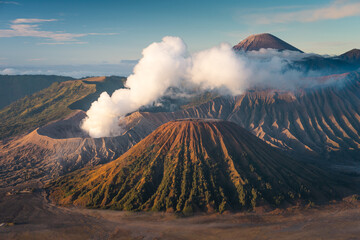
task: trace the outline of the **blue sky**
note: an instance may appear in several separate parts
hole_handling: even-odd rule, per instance
[[[360,1],[348,0],[287,1],[283,0],[260,0],[256,1],[228,0],[219,1],[211,0],[136,0],[102,1],[84,0],[70,1],[17,0],[13,1],[0,1],[0,69],[19,66],[41,70],[50,65],[59,69],[66,65],[115,65],[124,64],[123,60],[135,60],[141,58],[141,50],[154,41],[160,41],[163,36],[170,35],[182,37],[192,52],[202,50],[224,42],[234,45],[250,34],[268,32],[273,34],[306,52],[313,52],[323,54],[339,54],[354,48],[360,48]]]

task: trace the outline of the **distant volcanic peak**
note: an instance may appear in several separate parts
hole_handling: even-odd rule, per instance
[[[355,48],[351,50],[341,55],[359,55],[360,53],[360,49],[357,49]]]
[[[304,167],[265,143],[234,123],[223,121],[193,120],[170,121],[161,126],[115,161],[94,169],[84,169],[65,176],[54,182],[49,186],[52,198],[60,204],[72,204],[89,207],[104,208],[110,208],[122,210],[146,210],[180,212],[237,210],[250,209],[261,204],[277,206],[285,202],[294,203],[299,199],[317,199],[324,196],[329,197],[328,179],[324,180],[323,174],[318,174],[317,170],[308,166]],[[323,184],[321,190],[314,187]]]
[[[353,49],[339,56],[341,59],[351,62],[359,62],[360,64],[360,49]]]
[[[303,53],[302,51],[289,44],[282,40],[268,33],[261,33],[263,34],[258,34],[252,35],[242,41],[238,44],[234,46],[235,51],[236,50],[251,51],[257,51],[263,48],[266,49],[270,48],[272,49],[276,49],[281,51],[285,50],[296,51]]]

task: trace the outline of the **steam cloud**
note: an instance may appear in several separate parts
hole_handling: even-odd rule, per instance
[[[300,71],[288,69],[288,61],[304,58],[305,54],[288,51],[279,52],[275,50],[263,50],[255,52],[236,54],[230,45],[224,44],[192,55],[188,52],[186,44],[178,37],[164,37],[161,42],[153,43],[143,50],[142,57],[127,80],[125,89],[116,90],[111,96],[104,91],[97,101],[93,102],[81,127],[93,138],[121,135],[122,129],[118,124],[119,120],[127,114],[153,102],[165,94],[170,87],[183,89],[218,90],[224,93],[235,95],[240,94],[250,87],[260,84],[267,87],[271,87],[280,85],[286,88],[294,88],[304,76]]]

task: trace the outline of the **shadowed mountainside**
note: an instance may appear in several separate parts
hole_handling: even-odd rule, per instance
[[[62,82],[70,80],[73,80],[73,78],[69,77],[50,75],[0,75],[0,109],[8,105],[17,100],[30,95],[43,89],[48,87],[55,82]]]
[[[73,108],[83,109],[89,107],[92,102],[100,96],[101,92],[106,91],[111,94],[115,90],[123,87],[124,78],[120,77],[102,77],[94,79],[94,78],[79,80],[74,80],[58,83],[54,83],[49,87],[34,94],[21,99],[0,110],[0,140],[20,134],[31,131],[52,121],[64,118],[71,113]]]
[[[123,210],[147,210],[179,212],[241,210],[254,208],[259,205],[279,206],[285,203],[295,204],[300,200],[318,200],[322,201],[341,196],[333,190],[335,181],[331,181],[323,172],[309,165],[303,165],[282,154],[232,122],[213,120],[178,120],[164,124],[116,160],[103,166],[83,169],[64,176],[50,184],[51,197],[60,204],[72,204],[97,208],[101,207]]]
[[[351,63],[358,64],[356,65],[360,66],[360,49],[353,49],[339,56],[340,59],[347,61]]]
[[[107,77],[97,77],[85,79],[81,79],[85,84],[94,85],[95,85],[96,89],[97,90],[93,93],[88,95],[82,99],[76,102],[75,102],[68,107],[71,109],[79,109],[85,111],[87,111],[90,107],[92,102],[96,101],[99,97],[102,92],[106,92],[110,95],[116,90],[122,88],[124,88],[124,86],[126,79],[125,77],[111,76]]]
[[[356,64],[352,62],[347,61],[338,57],[325,57],[318,55],[314,55],[312,56],[306,57],[300,60],[295,61],[293,64],[290,64],[290,67],[302,72],[309,72],[313,71],[322,73],[324,75],[339,74],[357,70],[360,66],[360,63]]]

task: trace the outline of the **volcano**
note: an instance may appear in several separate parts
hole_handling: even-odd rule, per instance
[[[282,40],[268,33],[264,33],[260,34],[257,34],[249,36],[238,44],[233,47],[234,50],[251,51],[257,51],[263,48],[266,49],[270,48],[282,51],[285,50],[302,52],[302,51],[289,44]]]
[[[360,49],[353,49],[339,56],[339,58],[348,62],[355,64],[360,65]]]
[[[270,145],[280,149],[301,160],[316,157],[317,160],[330,167],[332,161],[342,164],[349,160],[360,159],[360,96],[360,73],[347,73],[346,74],[325,76],[314,80],[323,83],[323,87],[293,92],[274,90],[252,90],[236,97],[220,96],[194,106],[190,106],[174,112],[146,112],[138,111],[130,114],[119,122],[125,132],[121,136],[95,139],[89,137],[78,127],[86,114],[82,111],[78,110],[65,118],[45,125],[25,135],[6,141],[0,142],[0,164],[2,168],[0,180],[0,187],[31,181],[45,181],[55,178],[84,167],[94,166],[107,163],[116,159],[163,124],[177,119],[192,118],[215,118],[233,122],[249,131],[256,136]],[[25,115],[19,115],[27,108],[17,108],[14,116],[23,119]],[[45,120],[50,115],[43,115]],[[40,96],[35,103],[41,101]]]
[[[75,205],[93,208],[106,208],[137,211],[144,210],[179,212],[186,213],[196,211],[212,212],[216,211],[252,209],[259,205],[278,206],[289,203],[294,204],[302,200],[309,201],[323,200],[335,197],[331,182],[321,171],[314,167],[301,164],[288,157],[259,139],[246,130],[231,122],[216,120],[185,119],[172,121],[162,125],[115,161],[101,166],[79,170],[64,176],[52,182],[48,187],[52,199],[60,205]]]

